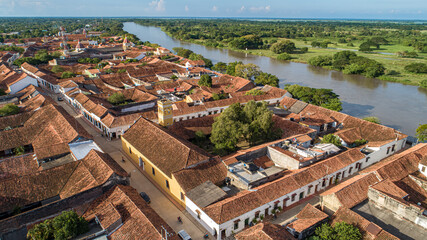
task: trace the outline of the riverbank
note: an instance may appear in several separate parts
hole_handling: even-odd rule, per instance
[[[405,66],[412,63],[427,63],[427,53],[419,53],[419,58],[402,58],[393,53],[399,51],[411,51],[412,47],[403,46],[389,45],[381,46],[381,48],[370,53],[361,52],[357,51],[358,47],[350,47],[345,44],[331,44],[329,48],[314,48],[309,45],[309,41],[303,41],[295,39],[283,39],[278,40],[289,40],[295,43],[297,48],[307,47],[309,52],[303,53],[294,53],[290,54],[292,59],[288,61],[307,64],[310,58],[322,55],[327,55],[331,56],[338,52],[346,50],[355,51],[357,55],[369,58],[380,62],[386,69],[386,74],[377,78],[382,81],[395,82],[407,85],[419,86],[420,82],[427,79],[426,74],[418,74],[410,73],[404,70]],[[245,50],[232,48],[225,45],[213,47],[212,45],[205,40],[201,40],[179,40],[182,41],[220,49],[225,49],[234,51],[277,59],[278,54],[273,53],[270,49],[251,49]],[[175,38],[171,33],[164,30],[164,28],[159,28],[169,36]],[[333,70],[329,67],[325,66],[324,69]]]

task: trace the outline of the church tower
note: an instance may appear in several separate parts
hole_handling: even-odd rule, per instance
[[[160,125],[163,126],[169,126],[173,124],[173,115],[172,102],[166,99],[163,99],[158,101],[158,120]]]
[[[129,44],[128,41],[127,36],[125,36],[125,38],[123,42],[123,50],[126,51]]]

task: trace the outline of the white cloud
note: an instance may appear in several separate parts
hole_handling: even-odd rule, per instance
[[[184,11],[189,12],[189,8],[186,4],[185,9],[186,10]]]
[[[239,8],[238,12],[242,12],[246,10],[244,9],[246,9],[244,5],[242,5],[240,9]]]
[[[269,12],[271,9],[270,5],[266,6],[254,7],[250,7],[250,11],[255,12],[259,12],[263,11],[265,12]]]
[[[212,9],[213,12],[215,12],[219,9],[218,8],[217,6],[213,6]]]
[[[153,9],[159,12],[165,11],[165,1],[163,0],[153,0],[153,1],[149,3],[149,6],[153,8],[155,8]]]

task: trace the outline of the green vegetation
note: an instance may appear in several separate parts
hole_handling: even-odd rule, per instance
[[[52,67],[51,71],[54,73],[64,72],[64,70],[60,65],[56,65]]]
[[[285,86],[285,90],[286,90],[295,98],[302,101],[329,109],[336,111],[342,111],[342,104],[339,98],[339,95],[335,94],[331,89],[322,89],[324,88],[319,89],[301,86],[296,84],[294,85],[289,85]]]
[[[34,57],[26,57],[15,60],[13,64],[17,66],[21,66],[24,62],[26,62],[32,65],[46,64],[47,63],[51,60],[57,58],[58,58],[62,55],[61,54],[60,52],[56,52],[51,54],[46,51],[48,50],[43,50],[45,49],[37,51],[37,52]]]
[[[20,47],[14,46],[0,46],[0,51],[4,51],[19,52],[21,55],[25,50],[25,49]]]
[[[80,58],[79,60],[78,58],[78,63],[82,63],[82,64],[86,63],[91,64],[97,64],[101,62],[101,59],[97,58]]]
[[[124,94],[120,92],[116,92],[114,93],[108,97],[107,101],[114,105],[119,105],[125,102],[126,100],[124,95],[122,95]]]
[[[373,123],[380,124],[381,124],[381,122],[379,118],[378,117],[371,116],[367,117],[366,117],[362,119]]]
[[[211,60],[206,58],[199,54],[197,54],[192,51],[191,50],[179,47],[176,47],[172,50],[176,52],[176,55],[195,61],[199,60],[203,60],[205,62],[205,66],[208,68],[212,68],[213,66],[212,62]]]
[[[27,232],[27,238],[33,240],[48,240],[52,239],[59,240],[64,240],[73,238],[81,234],[85,233],[89,231],[89,225],[87,221],[83,217],[79,217],[74,211],[65,211],[60,215],[52,219],[45,220],[44,222],[37,224]]]
[[[0,116],[7,116],[17,114],[20,112],[20,108],[17,106],[11,103],[10,103],[0,108]]]
[[[217,62],[212,68],[212,70],[222,73],[225,73],[227,69],[227,64],[223,62]]]
[[[288,40],[283,40],[285,41],[280,41],[273,44],[270,48],[271,51],[277,54],[287,53],[291,53],[295,51],[296,47],[295,48],[295,43]]]
[[[362,239],[362,235],[360,231],[357,227],[352,225],[345,222],[340,222],[336,224],[332,227],[330,224],[326,223],[323,224],[315,230],[315,235],[311,237],[310,236],[310,240],[360,240]]]
[[[258,89],[253,88],[255,89],[252,89],[246,92],[245,95],[253,95],[251,96],[263,95],[266,93]]]
[[[280,86],[279,85],[279,79],[275,75],[267,73],[261,72],[255,77],[255,83],[257,84],[264,85],[268,85],[276,87]]]
[[[198,80],[198,85],[201,86],[212,87],[212,80],[211,76],[207,75],[202,75],[200,78],[199,82]]]
[[[219,100],[228,98],[226,97],[228,96],[224,93],[222,92],[218,94],[216,93],[212,93],[212,99],[216,101]]]
[[[2,89],[0,89],[0,96],[6,95],[6,92]]]
[[[14,151],[15,156],[19,156],[24,154],[25,153],[25,149],[24,146],[19,146],[15,148],[14,147],[13,153]]]
[[[361,139],[354,141],[354,143],[352,145],[352,147],[357,147],[363,145],[367,143],[367,140],[363,139]]]
[[[66,71],[61,74],[61,78],[64,79],[71,78],[76,76],[73,72],[67,71]]]
[[[422,80],[420,83],[420,87],[425,88],[427,89],[427,78],[426,80]]]
[[[278,60],[291,60],[292,58],[292,56],[290,54],[286,53],[281,53],[283,54],[279,54],[277,57]]]
[[[341,147],[342,146],[341,141],[339,137],[333,134],[328,134],[324,136],[323,137],[321,141],[323,143],[331,143],[338,147]]]
[[[405,70],[409,72],[416,73],[427,73],[427,64],[423,63],[412,63],[406,66],[405,65]]]
[[[221,115],[216,118],[212,128],[212,133],[210,139],[215,146],[215,151],[219,154],[223,155],[234,151],[239,143],[246,141],[251,146],[264,142],[274,140],[281,136],[281,131],[274,128],[274,124],[272,120],[272,112],[267,108],[267,104],[264,102],[260,102],[250,101],[244,106],[238,103],[233,104],[225,110]]]
[[[383,75],[379,78],[383,80],[418,85],[425,77],[404,70],[405,66],[411,63],[426,63],[427,53],[427,25],[408,21],[397,22],[383,21],[332,21],[310,20],[293,21],[281,20],[262,21],[244,20],[229,20],[175,19],[171,20],[163,19],[141,19],[135,21],[136,23],[161,27],[163,31],[175,38],[203,45],[221,48],[227,48],[258,55],[282,59],[287,59],[269,49],[278,42],[289,40],[295,43],[296,48],[290,55],[293,61],[307,63],[311,58],[323,55],[330,57],[334,54],[343,50],[357,51],[362,44],[368,47],[367,52],[359,51],[357,55],[377,62],[383,66],[386,70],[398,73],[393,75]],[[359,74],[360,69],[353,67],[348,72]],[[404,58],[398,53],[408,52]],[[368,61],[364,60],[361,64],[365,65]],[[370,73],[369,76],[378,75]]]
[[[374,60],[361,56],[357,56],[355,52],[349,51],[340,51],[342,52],[334,53],[333,57],[325,56],[319,56],[309,59],[309,64],[315,66],[330,66],[336,70],[342,71],[347,74],[361,74],[367,77],[378,77],[385,74],[385,70],[384,66],[380,63]]]
[[[419,142],[426,142],[427,140],[427,124],[420,124],[418,128],[416,130],[416,136]]]

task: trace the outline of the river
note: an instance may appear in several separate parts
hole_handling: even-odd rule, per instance
[[[347,75],[340,72],[334,71],[312,66],[305,64],[279,60],[261,56],[248,54],[225,49],[218,49],[181,41],[172,38],[156,27],[138,25],[132,22],[126,22],[124,25],[124,30],[137,36],[143,41],[151,41],[171,50],[174,47],[183,47],[191,50],[196,53],[201,54],[205,57],[211,59],[214,63],[219,61],[226,62],[241,61],[244,63],[253,63],[259,66],[262,71],[276,75],[280,80],[280,88],[287,84],[298,84],[311,87],[320,88],[329,88],[339,95],[343,103],[343,113],[362,118],[368,116],[375,116],[379,118],[383,124],[394,128],[406,134],[414,136],[418,124],[427,124],[427,90],[419,87],[367,78],[359,75]]]

